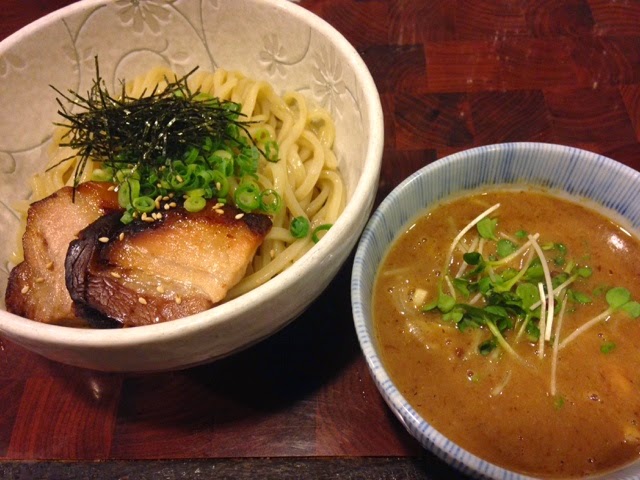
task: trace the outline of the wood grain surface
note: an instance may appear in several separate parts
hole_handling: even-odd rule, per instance
[[[349,294],[350,260],[325,292],[304,315],[282,331],[251,349],[212,364],[178,372],[144,375],[105,374],[64,366],[41,358],[0,338],[0,478],[416,478],[449,479],[459,476],[417,444],[387,408],[372,382],[362,357],[352,323]],[[385,149],[377,203],[410,173],[441,157],[473,146],[512,141],[535,141],[559,143],[599,152],[640,170],[640,2],[620,0],[304,0],[299,3],[328,21],[352,42],[372,72],[382,99],[385,116]],[[53,10],[73,2],[66,0],[1,0],[0,39]]]

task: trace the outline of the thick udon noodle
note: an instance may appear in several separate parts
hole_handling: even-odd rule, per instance
[[[220,99],[239,103],[246,120],[253,122],[248,130],[252,133],[265,128],[279,144],[279,161],[274,163],[262,159],[258,171],[258,181],[262,188],[276,190],[283,200],[283,208],[272,217],[273,227],[256,254],[243,279],[229,292],[227,299],[233,298],[262,284],[284,270],[308,251],[314,244],[310,237],[295,239],[288,229],[292,218],[302,216],[309,218],[312,230],[319,225],[335,223],[344,206],[346,193],[333,149],[335,134],[334,122],[327,111],[309,103],[301,93],[289,92],[279,97],[268,82],[251,80],[240,73],[219,69],[214,72],[196,72],[187,79],[191,91],[199,90]],[[68,147],[58,145],[65,132],[60,129],[55,132],[53,151],[45,172],[36,174],[32,179],[32,201],[46,197],[66,185],[72,185],[77,159],[59,163],[73,154]],[[127,94],[136,99],[156,88],[166,86],[166,79],[176,79],[175,72],[165,68],[156,68],[130,82],[126,87]],[[99,165],[89,161],[80,181],[89,181],[92,169]]]

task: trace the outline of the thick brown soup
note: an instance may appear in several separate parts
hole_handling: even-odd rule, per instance
[[[406,399],[435,428],[468,451],[502,467],[535,476],[571,477],[615,469],[638,458],[640,451],[640,317],[640,247],[638,239],[590,207],[539,191],[502,189],[450,200],[416,218],[392,245],[379,270],[374,290],[374,322],[384,365]],[[454,240],[471,222],[497,203],[497,207],[475,224],[453,245]],[[552,302],[548,299],[549,281],[555,294]]]

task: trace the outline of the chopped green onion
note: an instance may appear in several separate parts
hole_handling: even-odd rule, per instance
[[[306,217],[300,216],[292,219],[290,226],[290,232],[294,238],[302,238],[306,237],[309,233],[310,225],[309,221]]]
[[[271,136],[268,130],[264,128],[262,128],[254,132],[253,136],[255,140],[261,143],[263,143],[271,139]]]
[[[123,208],[128,208],[132,204],[133,200],[139,196],[140,184],[138,180],[133,178],[129,178],[121,183],[118,190],[118,199],[119,205]]]
[[[109,182],[113,180],[113,169],[109,167],[104,168],[98,168],[94,170],[91,175],[91,180],[98,182]]]
[[[251,212],[257,209],[260,205],[260,190],[257,184],[251,182],[247,182],[239,185],[234,194],[234,200],[237,207],[246,212]]]
[[[236,168],[236,173],[240,176],[248,174],[254,174],[258,171],[258,166],[259,154],[257,148],[253,147],[244,150],[237,156],[235,164]]]
[[[227,177],[233,175],[234,167],[233,157],[230,151],[224,150],[217,150],[209,157],[208,161],[212,168],[219,171]]]
[[[324,231],[328,231],[332,226],[332,224],[322,224],[315,228],[312,234],[312,239],[314,243],[317,243],[320,239],[319,234]]]
[[[133,220],[134,219],[131,211],[127,210],[128,211],[125,211],[121,217],[120,221],[124,224],[130,224]]]
[[[273,214],[277,213],[280,209],[282,205],[282,198],[275,190],[269,189],[262,192],[259,197],[260,205],[260,209],[264,212],[269,214]]]
[[[141,196],[134,199],[132,203],[133,208],[138,211],[146,213],[152,212],[155,208],[155,200],[147,196]]]
[[[267,141],[264,146],[265,158],[270,162],[279,162],[279,144],[274,141]]]
[[[228,195],[230,187],[228,178],[221,172],[213,170],[215,171],[211,171],[212,177],[211,183],[215,186],[215,196],[220,197],[225,197]]]
[[[184,207],[187,211],[192,213],[200,211],[205,207],[206,203],[206,199],[201,196],[188,196],[185,200]]]

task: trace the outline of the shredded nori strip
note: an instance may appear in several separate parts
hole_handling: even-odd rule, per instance
[[[240,128],[263,156],[269,160],[268,156],[259,148],[247,129],[251,122],[241,120],[240,104],[228,101],[223,101],[190,89],[186,80],[199,68],[195,68],[183,76],[172,79],[165,78],[167,85],[162,91],[157,86],[149,94],[145,92],[138,98],[127,96],[125,89],[125,81],[121,81],[121,92],[118,98],[110,94],[100,73],[97,56],[95,62],[96,75],[91,88],[85,97],[70,89],[67,95],[51,86],[68,103],[78,108],[79,112],[71,112],[58,97],[57,102],[60,108],[58,112],[68,123],[58,122],[54,124],[68,129],[59,146],[69,146],[77,153],[62,160],[51,168],[79,156],[79,161],[74,173],[74,193],[89,159],[93,159],[114,170],[129,168],[131,172],[148,173],[164,166],[171,168],[171,160],[181,158],[190,147],[200,147],[207,138],[224,140],[244,146],[237,134]]]

